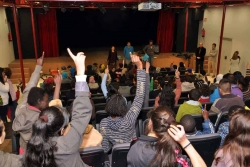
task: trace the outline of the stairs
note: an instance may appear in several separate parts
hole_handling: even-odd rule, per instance
[[[21,68],[14,67],[10,67],[10,64],[9,66],[11,69],[12,73],[11,80],[13,84],[18,84],[18,81],[19,79],[22,80],[21,69]],[[28,68],[24,68],[24,72],[25,80],[26,84],[29,80],[30,78],[31,73],[30,75],[30,69]]]

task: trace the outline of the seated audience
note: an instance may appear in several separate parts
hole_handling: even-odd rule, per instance
[[[120,77],[119,80],[120,81],[119,84],[119,93],[124,96],[129,96],[130,94],[130,86],[128,86],[126,82],[126,78],[124,75]]]
[[[165,84],[163,88],[161,93],[159,95],[155,100],[155,107],[162,106],[166,106],[172,109],[173,110],[175,103],[175,94],[172,89],[170,85],[169,84]]]
[[[189,94],[189,100],[180,105],[180,106],[177,113],[176,117],[176,121],[179,122],[180,122],[181,119],[184,115],[189,114],[201,114],[202,112],[201,105],[202,104],[198,101],[201,95],[200,91],[196,89],[192,89]]]
[[[130,142],[132,139],[136,137],[135,129],[135,125],[137,117],[142,107],[143,101],[145,94],[145,82],[146,74],[144,70],[142,68],[142,63],[139,58],[138,56],[132,55],[131,54],[131,59],[134,64],[136,64],[137,68],[138,68],[137,73],[137,86],[136,95],[131,107],[128,112],[127,108],[126,103],[123,97],[119,94],[112,95],[106,105],[105,111],[110,115],[109,117],[102,119],[101,123],[100,124],[100,133],[101,133],[103,137],[102,146],[106,154],[112,147],[113,146],[117,144]],[[108,68],[107,70],[104,71],[108,71]]]
[[[203,84],[200,88],[201,96],[199,100],[199,102],[203,103],[208,102],[210,102],[210,89],[208,85],[207,84]]]
[[[94,76],[90,76],[89,79],[88,85],[90,89],[98,89],[99,87],[98,83],[96,83]]]
[[[154,80],[153,86],[153,90],[149,92],[149,98],[151,99],[155,99],[159,94],[162,90],[163,85],[164,87],[165,81],[166,80],[164,80],[161,78],[162,79]]]
[[[90,76],[95,76],[96,75],[96,71],[92,69],[92,65],[88,65],[87,68],[86,72],[85,70],[85,75]]]
[[[184,128],[185,132],[187,136],[195,136],[199,135],[215,133],[214,127],[213,123],[209,120],[209,115],[208,111],[204,110],[202,113],[203,119],[204,117],[204,122],[202,123],[203,131],[197,130],[196,127],[196,123],[194,117],[188,114],[182,117],[180,121],[180,126],[181,124]]]
[[[249,82],[247,78],[241,77],[237,82],[238,86],[242,92],[243,94],[243,100],[245,100],[250,99],[250,93]]]
[[[102,79],[103,80],[105,73],[104,74],[105,66],[104,64],[100,64],[99,68],[97,68],[97,73]],[[108,74],[108,75],[105,81],[108,83],[112,82],[111,81],[111,77],[109,73]],[[108,68],[108,64],[107,67],[105,68]]]
[[[48,77],[50,78],[45,79],[43,83],[43,87],[46,92],[48,95],[48,99],[50,102],[53,98],[54,92],[54,79],[52,77]]]
[[[190,76],[186,76],[184,79],[183,83],[182,81],[181,88],[182,92],[189,91],[193,89],[195,89],[194,83],[191,78]]]
[[[224,122],[225,123],[220,124],[217,132],[221,137],[221,141],[220,146],[222,146],[224,142],[225,138],[229,132],[229,127],[230,121],[233,115],[235,115],[238,111],[243,110],[244,110],[244,107],[236,105],[232,106],[231,106],[228,112],[228,121]]]
[[[71,99],[75,99],[75,82],[76,82],[74,78],[71,82],[71,90],[66,93],[66,96],[67,100]]]
[[[230,107],[234,105],[238,105],[244,107],[245,105],[242,99],[238,96],[231,93],[231,91],[232,89],[230,80],[224,78],[224,79],[221,80],[219,84],[219,91],[221,96],[222,97],[214,101],[213,105],[211,107],[210,111],[217,113],[226,112],[224,111],[229,111]]]
[[[225,139],[225,140],[222,146],[215,154],[215,158],[212,164],[212,167],[249,167],[250,165],[249,156],[250,158],[250,146],[249,142],[250,130],[250,112],[245,110],[241,110],[232,116],[229,126],[229,132]]]
[[[23,92],[23,95],[22,100],[20,104],[18,104],[16,111],[16,117],[13,122],[12,126],[13,130],[19,132],[20,134],[20,154],[23,154],[26,149],[27,142],[30,140],[32,133],[32,127],[38,118],[41,111],[47,107],[49,102],[48,98],[48,94],[46,93],[44,89],[36,87],[40,77],[40,73],[43,64],[44,52],[41,58],[37,59],[37,64],[34,71],[31,76],[30,80],[27,85]]]
[[[69,54],[74,61],[76,66],[77,71],[76,82],[76,98],[74,102],[72,115],[72,119],[70,123],[71,127],[66,135],[64,136],[59,136],[58,133],[62,135],[64,130],[65,120],[62,112],[66,109],[57,106],[48,107],[41,111],[38,118],[35,122],[33,126],[33,130],[31,138],[27,144],[27,148],[24,159],[24,167],[32,166],[36,167],[45,166],[73,166],[82,167],[86,166],[82,160],[79,153],[79,147],[82,142],[82,136],[86,128],[91,117],[92,106],[89,99],[89,89],[87,85],[86,78],[84,74],[85,68],[84,70],[85,57],[83,53],[79,53],[75,57],[68,48]]]
[[[21,157],[18,156],[13,154],[5,153],[0,150],[0,166],[3,167],[22,167],[22,164]],[[0,118],[0,145],[3,144],[6,135],[4,123]]]
[[[10,79],[12,75],[12,73],[11,69],[7,67],[8,68],[4,68],[4,72],[7,77],[7,81],[9,85],[9,95],[10,95],[9,99],[10,97],[9,101],[9,105],[11,112],[11,120],[13,121],[15,117],[15,111],[18,104],[17,103],[18,100],[17,99],[16,93],[13,85]]]
[[[210,86],[211,93],[210,98],[210,102],[214,102],[216,99],[220,98],[219,90],[219,86],[218,88],[220,80],[223,78],[223,74],[218,74],[216,78],[216,82]]]
[[[111,80],[112,78],[111,82],[115,82],[116,80],[116,76],[115,69],[116,71],[115,67],[113,67],[110,72]]]
[[[150,120],[147,128],[149,132],[147,136],[142,135],[140,138],[133,142],[133,144],[130,149],[127,156],[127,167],[148,167],[150,166],[155,167],[157,166],[162,167],[168,167],[181,166],[186,167],[190,166],[205,167],[206,165],[203,160],[190,143],[190,142],[186,137],[184,129],[181,125],[176,125],[173,115],[173,111],[165,106],[160,106],[155,109],[148,114]],[[183,148],[189,157],[181,154]]]
[[[234,75],[232,74],[226,74],[222,77],[228,79],[230,82],[232,89],[231,90],[231,94],[241,97],[243,100],[243,94],[239,87],[238,88],[237,81],[235,79]]]
[[[181,71],[186,71],[185,65],[182,61],[181,63],[180,61],[178,70]]]
[[[188,68],[187,71],[187,75],[193,75],[192,68]]]
[[[122,62],[121,64],[120,62],[119,65],[118,69],[116,69],[115,73],[116,71],[116,78],[120,78],[122,74],[123,66]]]
[[[70,83],[71,82],[69,73],[64,65],[62,68],[61,66],[61,70],[62,80],[63,78],[62,83]]]

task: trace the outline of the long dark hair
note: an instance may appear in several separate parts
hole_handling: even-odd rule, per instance
[[[55,143],[50,142],[50,137],[53,137],[58,135],[58,133],[62,128],[64,124],[64,118],[62,110],[62,108],[51,106],[53,107],[48,107],[41,111],[40,115],[37,121],[33,124],[32,135],[27,145],[27,148],[24,160],[24,166],[27,167],[56,167],[57,165],[55,161],[54,152],[57,148]]]
[[[173,111],[168,107],[164,106],[160,106],[156,108],[156,109],[149,112],[148,115],[152,123],[151,131],[154,131],[159,140],[158,141],[156,145],[157,152],[156,153],[154,160],[151,162],[150,167],[157,166],[155,165],[163,167],[168,166],[170,167],[175,165],[177,155],[175,151],[181,152],[181,150],[179,146],[168,133],[167,131],[171,124],[176,126],[176,123],[173,116]]]
[[[172,109],[174,108],[175,100],[175,94],[172,89],[170,85],[169,84],[165,84],[162,91],[160,96],[159,105],[163,106],[167,106]]]
[[[219,161],[225,157],[228,152],[229,152],[233,167],[243,167],[250,166],[250,116],[250,112],[245,110],[241,110],[233,115],[229,126],[229,133],[226,137],[223,145],[221,149],[218,150],[215,154],[215,159],[216,165],[217,165]],[[223,155],[220,157],[216,157],[217,153],[221,150],[223,151]]]
[[[4,79],[2,75],[3,71],[4,73],[4,68],[1,68],[0,66],[0,82],[5,85]]]

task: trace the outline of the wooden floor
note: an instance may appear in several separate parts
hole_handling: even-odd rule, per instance
[[[45,58],[43,68],[43,73],[47,74],[49,73],[49,69],[61,69],[62,66],[67,66],[69,65],[74,66],[74,64],[71,58],[65,54],[64,55],[64,56],[59,57]],[[155,55],[155,57],[153,61],[153,66],[158,67],[169,67],[172,62],[178,66],[179,62],[184,62],[187,68],[188,66],[188,61],[185,59],[181,57],[177,57],[175,56],[171,53],[160,53],[159,55]],[[91,65],[94,63],[103,64],[107,64],[107,52],[103,50],[98,50],[96,51],[91,51],[85,52],[86,58],[86,65]],[[25,59],[23,60],[24,68],[29,68],[31,74],[34,70],[36,64],[36,60],[34,59]],[[19,60],[12,61],[9,65],[10,68],[20,68]],[[193,57],[190,62],[190,67],[194,69],[194,64]],[[123,55],[122,51],[118,51],[118,55]],[[122,60],[122,59],[118,60],[121,64]],[[140,55],[138,56],[142,56],[144,55]]]

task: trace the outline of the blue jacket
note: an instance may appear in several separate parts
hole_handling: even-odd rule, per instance
[[[124,55],[127,60],[131,60],[130,56],[130,52],[133,53],[134,51],[134,49],[131,45],[130,47],[126,46],[124,48]]]
[[[219,125],[219,128],[217,132],[221,137],[221,141],[220,146],[222,146],[226,137],[229,132],[229,126],[230,122],[228,121],[226,122],[225,122]]]
[[[214,103],[213,102],[217,99],[220,98],[219,90],[218,87],[214,90],[213,94],[210,95],[210,102]]]

